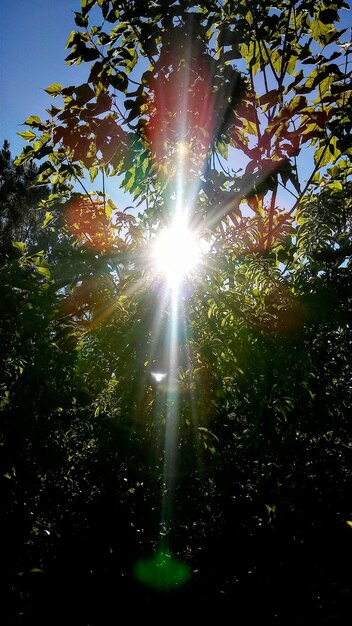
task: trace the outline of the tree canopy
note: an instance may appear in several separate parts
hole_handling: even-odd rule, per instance
[[[45,121],[31,114],[21,135],[29,143],[13,163],[7,143],[0,156],[1,232],[1,353],[3,377],[1,383],[2,495],[7,604],[11,623],[43,623],[60,599],[59,620],[69,605],[78,624],[100,624],[116,612],[161,607],[198,607],[201,612],[209,599],[217,612],[236,606],[235,615],[289,624],[304,614],[313,623],[347,623],[351,596],[347,550],[351,537],[348,466],[351,401],[351,93],[350,44],[343,16],[350,6],[344,1],[281,0],[277,2],[238,0],[191,2],[83,0],[67,43],[67,64],[87,64],[87,82],[77,86],[49,85],[45,91],[54,99]],[[178,221],[187,227],[176,241],[166,240],[177,285],[168,283],[165,268],[155,263],[155,244]],[[118,206],[105,192],[108,177],[125,191],[127,208]],[[198,252],[192,271],[176,274],[192,242],[195,238]]]

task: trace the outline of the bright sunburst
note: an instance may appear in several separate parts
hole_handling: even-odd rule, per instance
[[[178,219],[171,226],[162,231],[155,243],[153,252],[155,268],[156,272],[164,275],[168,285],[171,288],[177,287],[182,279],[191,272],[200,261],[200,250],[199,243],[195,234],[190,229],[185,221]]]

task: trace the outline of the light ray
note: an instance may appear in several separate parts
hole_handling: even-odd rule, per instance
[[[212,89],[213,79],[200,43],[194,44],[194,38],[190,36],[185,46],[174,50],[171,63],[165,61],[163,68],[151,81],[148,120],[146,127],[146,136],[151,151],[155,156],[161,177],[168,175],[173,208],[165,207],[170,217],[169,224],[155,240],[151,253],[152,274],[157,290],[163,285],[162,305],[158,299],[157,315],[152,328],[152,342],[165,349],[160,362],[155,359],[150,374],[156,384],[155,418],[162,426],[162,419],[165,415],[162,511],[160,545],[154,557],[136,564],[135,575],[144,584],[166,589],[185,583],[190,577],[189,567],[173,558],[167,548],[163,534],[168,534],[172,525],[172,510],[174,505],[177,471],[177,453],[179,445],[180,393],[179,373],[180,326],[188,344],[186,311],[183,307],[185,300],[185,286],[196,273],[205,252],[200,241],[200,231],[191,226],[201,183],[200,178],[206,166],[206,157],[209,152],[213,126],[213,100]],[[167,329],[163,324],[167,319]]]

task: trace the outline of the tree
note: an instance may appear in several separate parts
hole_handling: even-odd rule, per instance
[[[10,245],[13,240],[28,242],[32,241],[40,228],[43,220],[37,208],[39,201],[48,195],[46,187],[36,187],[37,168],[33,162],[15,168],[11,155],[9,143],[5,140],[0,155],[0,203],[1,208],[0,221],[0,230],[1,243],[4,249]]]
[[[105,585],[115,566],[126,577],[125,596],[136,594],[147,604],[157,598],[136,585],[127,573],[139,551],[155,547],[158,523],[174,552],[188,558],[198,573],[179,600],[198,602],[209,596],[236,605],[239,612],[286,621],[304,611],[315,622],[337,609],[343,618],[341,594],[346,583],[347,563],[338,553],[348,542],[347,482],[348,416],[350,408],[351,217],[349,143],[351,98],[349,48],[338,25],[346,3],[326,1],[236,2],[127,2],[83,0],[68,42],[68,64],[90,63],[87,83],[64,88],[56,82],[45,90],[61,103],[50,108],[48,121],[29,116],[23,137],[29,142],[16,164],[40,158],[39,182],[53,186],[44,204],[46,228],[52,230],[42,256],[50,273],[30,282],[48,302],[46,322],[39,326],[42,299],[36,309],[36,354],[49,363],[55,391],[36,414],[40,429],[46,415],[57,416],[63,388],[71,428],[65,432],[66,421],[48,437],[60,448],[52,506],[39,502],[37,519],[65,537],[50,548],[35,541],[35,553],[49,571],[65,572],[64,558],[56,568],[53,564],[60,546],[65,556],[73,549],[75,564],[82,576],[82,588],[98,586],[93,610],[86,613],[96,624],[104,592],[97,582],[102,574]],[[154,272],[150,253],[156,234],[181,214],[204,244],[203,264],[187,281],[179,303],[178,346],[168,355],[173,299],[161,299],[163,279]],[[105,193],[106,176],[118,177],[133,206],[131,213],[119,211]],[[168,363],[174,380],[158,383],[150,375]],[[165,433],[179,436],[166,461],[163,443]],[[176,487],[171,475],[174,447],[180,448]],[[302,176],[302,151],[308,149],[313,167]],[[12,267],[7,277],[11,298],[17,298]],[[78,538],[84,525],[87,534],[75,550],[69,535]],[[100,179],[102,191],[88,192],[87,173],[92,184]],[[64,505],[63,521],[53,512],[57,499]],[[121,549],[113,532],[117,526],[127,545]],[[51,481],[42,479],[43,494],[50,493]],[[100,531],[99,510],[104,511],[105,534]],[[257,607],[249,608],[253,588],[258,600]],[[93,557],[86,558],[87,545],[97,548]],[[24,407],[33,396],[27,383]],[[177,406],[177,428],[169,424]],[[64,496],[63,481],[70,483],[69,497]],[[23,291],[20,307],[29,308]],[[27,251],[17,246],[20,260]],[[12,416],[19,406],[12,400]],[[158,497],[169,489],[172,497]],[[164,512],[173,503],[173,514]]]

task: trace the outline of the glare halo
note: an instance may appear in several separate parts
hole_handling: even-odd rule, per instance
[[[155,241],[153,254],[154,258],[155,269],[158,274],[163,274],[169,287],[173,288],[178,286],[182,279],[193,271],[200,260],[200,246],[195,234],[189,227],[185,221],[180,219],[175,221],[169,227],[164,229]]]

